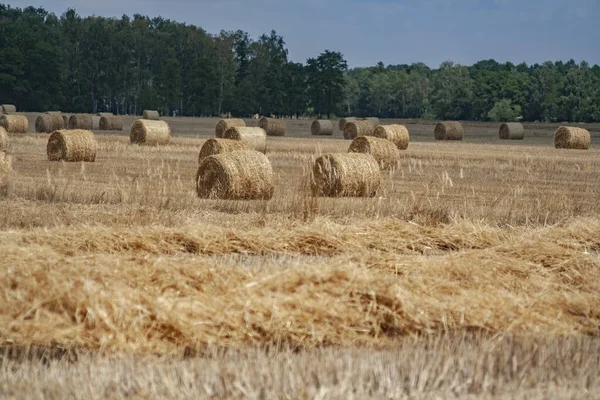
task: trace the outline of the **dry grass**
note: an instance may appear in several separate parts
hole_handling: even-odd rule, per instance
[[[10,140],[8,134],[4,128],[0,126],[0,151],[7,151],[9,147]]]

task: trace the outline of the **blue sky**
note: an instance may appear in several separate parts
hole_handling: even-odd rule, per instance
[[[423,62],[434,68],[447,59],[462,64],[471,64],[479,60],[493,58],[499,61],[538,63],[548,60],[585,60],[593,64],[600,64],[600,0],[352,0],[312,0],[296,1],[250,0],[101,0],[20,0],[4,2],[16,7],[40,6],[59,15],[72,6],[82,15],[115,16],[139,14],[163,17],[199,26],[212,33],[217,33],[222,29],[247,31],[254,38],[273,29],[283,36],[289,49],[290,60],[302,62],[326,49],[341,51],[351,67],[373,65],[380,61],[386,64]]]

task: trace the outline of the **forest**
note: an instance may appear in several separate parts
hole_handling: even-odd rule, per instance
[[[69,8],[60,17],[41,8],[29,7],[22,9],[0,4],[0,103],[16,104],[21,111],[61,110],[75,113],[109,111],[120,114],[139,114],[145,109],[158,109],[163,115],[184,116],[214,116],[227,114],[243,117],[255,115],[336,117],[350,115],[388,118],[571,122],[600,122],[600,66],[572,60],[529,65],[497,62],[491,58],[467,67],[448,60],[435,69],[420,63],[385,66],[382,62],[367,68],[350,68],[340,52],[327,50],[300,63],[290,60],[284,38],[273,31],[254,38],[244,31],[222,31],[215,35],[198,27],[161,18],[139,15],[110,18],[94,16],[84,17]]]

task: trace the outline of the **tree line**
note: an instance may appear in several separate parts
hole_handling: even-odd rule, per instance
[[[92,112],[109,111],[120,114],[139,114],[145,109],[159,109],[163,115],[212,116],[227,114],[242,117],[255,115],[332,117],[346,115],[430,119],[558,121],[600,121],[600,67],[582,62],[547,62],[535,65],[504,63],[486,59],[468,67],[447,61],[434,70],[423,63],[384,66],[381,62],[374,67],[349,69],[341,53],[327,50],[303,63],[290,61],[284,39],[274,31],[254,39],[241,30],[211,34],[198,27],[160,18],[150,18],[139,14],[118,18],[82,17],[71,8],[59,17],[41,8],[29,7],[22,9],[0,4],[0,103],[13,103],[25,111],[63,110],[70,112]]]

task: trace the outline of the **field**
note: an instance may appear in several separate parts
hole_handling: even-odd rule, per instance
[[[146,148],[129,145],[128,132],[97,135],[99,149],[95,164],[48,162],[45,154],[47,134],[12,135],[13,174],[0,192],[0,297],[4,305],[0,310],[0,398],[8,398],[341,398],[600,398],[600,279],[600,125],[586,125],[592,134],[591,150],[555,150],[552,137],[557,124],[527,124],[525,141],[499,141],[496,124],[466,123],[465,142],[433,142],[433,124],[405,120],[412,139],[395,172],[383,172],[383,186],[378,196],[368,199],[313,198],[309,191],[311,166],[318,154],[347,151],[348,144],[337,130],[333,138],[310,137],[310,120],[289,121],[286,138],[269,138],[267,154],[277,177],[272,201],[198,200],[194,187],[199,148],[212,135],[216,119],[167,118],[175,137],[169,147]],[[124,119],[126,130],[134,119]]]

